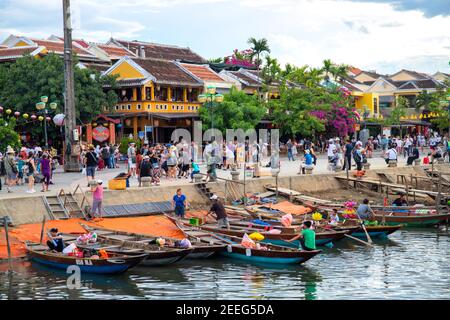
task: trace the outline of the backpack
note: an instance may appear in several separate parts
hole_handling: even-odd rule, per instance
[[[361,156],[356,152],[356,148],[353,152],[353,157],[356,163],[357,162],[361,162],[362,160]]]

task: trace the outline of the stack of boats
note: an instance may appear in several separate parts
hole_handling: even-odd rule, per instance
[[[301,231],[303,221],[312,219],[311,213],[295,217],[289,227],[282,223],[282,212],[267,209],[262,206],[252,207],[227,207],[230,224],[230,228],[221,228],[214,224],[202,224],[194,226],[186,219],[180,219],[165,215],[183,232],[186,242],[175,239],[130,233],[83,225],[87,233],[96,234],[96,243],[77,244],[77,238],[81,235],[65,234],[63,237],[66,244],[76,243],[80,251],[91,253],[83,256],[70,256],[50,251],[40,244],[26,243],[31,260],[55,268],[65,269],[72,264],[80,267],[81,272],[108,274],[121,273],[137,265],[148,266],[162,266],[176,263],[185,259],[205,259],[219,255],[229,258],[250,262],[273,264],[301,264],[321,253],[322,250],[303,251],[300,240],[293,240]],[[329,246],[346,238],[359,239],[364,243],[374,238],[385,238],[402,228],[418,226],[430,226],[449,221],[450,217],[449,212],[437,212],[427,208],[407,207],[397,208],[375,207],[375,220],[380,223],[367,225],[356,219],[342,219],[340,223],[334,224],[315,221],[316,246]],[[309,197],[315,201],[303,201],[304,205],[315,211],[324,213],[336,208],[342,216],[342,209],[327,201]],[[242,239],[255,232],[261,236],[256,246],[250,247],[243,244]],[[106,253],[106,257],[97,255],[100,251]]]

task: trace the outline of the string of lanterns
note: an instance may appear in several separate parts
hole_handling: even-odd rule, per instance
[[[5,110],[1,105],[0,108],[0,116],[3,115],[9,116],[7,117],[14,116],[17,120],[21,117],[25,120],[32,120],[27,122],[27,123],[37,121],[41,122],[45,120],[44,119],[48,122],[52,121],[52,117],[45,117],[41,115],[38,116],[34,114],[29,115],[31,114],[25,113],[21,114],[21,112],[17,111],[13,112],[13,110],[9,109],[9,108]],[[53,122],[58,126],[62,126],[64,121],[65,115],[63,114],[58,114],[53,117]]]

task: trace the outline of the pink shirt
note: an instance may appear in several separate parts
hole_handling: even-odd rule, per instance
[[[99,200],[103,200],[103,186],[100,185],[99,184],[93,194],[94,199]]]

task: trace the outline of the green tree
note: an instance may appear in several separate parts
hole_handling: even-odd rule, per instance
[[[14,63],[4,64],[0,65],[0,103],[16,111],[31,113],[37,112],[35,106],[41,96],[45,95],[49,97],[49,102],[56,102],[58,106],[57,112],[64,112],[64,99],[63,95],[64,87],[64,63],[62,58],[54,54],[50,54],[42,59],[38,59],[28,56],[18,59]],[[99,72],[89,69],[81,69],[75,65],[75,81],[76,113],[78,121],[84,123],[89,122],[98,115],[103,112],[103,108],[111,109],[113,105],[117,102],[117,97],[114,91],[115,87],[115,78],[108,76],[101,77]],[[109,89],[105,91],[103,85],[109,85]]]
[[[19,134],[15,131],[15,127],[16,121],[14,118],[4,119],[5,118],[0,118],[0,152],[5,153],[7,146],[10,146],[15,149],[19,148],[21,146]]]
[[[271,58],[270,56],[266,56],[266,62],[261,72],[261,76],[263,80],[263,91],[268,92],[271,85],[276,82],[279,82],[281,78],[282,71],[280,65],[277,60],[276,58]]]
[[[259,101],[257,97],[248,95],[241,91],[239,91],[233,87],[229,93],[224,95],[224,101],[219,104],[214,102],[212,115],[215,129],[220,129],[224,134],[226,129],[241,129],[246,130],[255,127],[260,121],[266,113],[266,107]],[[199,111],[200,118],[203,122],[203,126],[206,130],[210,128],[211,120],[211,112],[209,103],[206,103]]]
[[[271,53],[268,43],[267,39],[263,38],[258,40],[252,37],[248,39],[248,44],[251,45],[252,53],[250,58],[254,60],[258,70],[259,72],[262,62],[261,56],[265,53]]]
[[[280,99],[271,101],[271,108],[273,111],[273,122],[279,127],[283,134],[295,135],[300,134],[304,136],[311,136],[317,132],[323,132],[325,129],[325,121],[312,114],[319,111],[329,111],[334,99],[325,89],[318,87],[316,88],[310,88],[306,90],[297,88],[283,88],[281,92]]]
[[[437,115],[436,117],[431,119],[431,123],[432,123],[442,132],[447,129],[450,135],[450,82],[447,81],[443,87],[438,89],[437,91],[432,94],[433,99],[428,105],[427,110]]]
[[[323,61],[322,73],[324,74],[324,78],[327,83],[330,79],[330,75],[332,75],[334,66],[333,62],[329,59],[327,59]]]
[[[407,115],[406,111],[409,105],[409,102],[407,98],[400,96],[398,96],[394,107],[393,107],[391,112],[389,116],[386,120],[386,124],[391,125],[397,125],[401,124],[401,117],[403,117]]]

